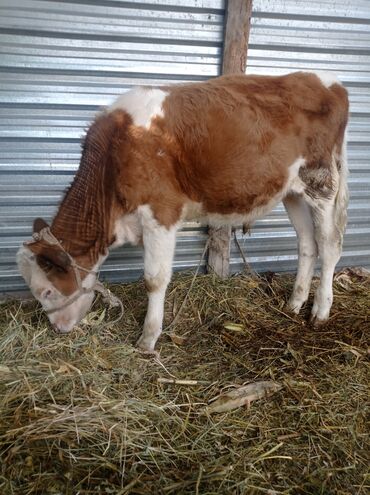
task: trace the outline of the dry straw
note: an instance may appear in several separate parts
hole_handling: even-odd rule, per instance
[[[159,341],[159,357],[142,356],[133,346],[140,333],[146,302],[142,282],[111,287],[124,304],[125,316],[119,323],[100,329],[100,323],[108,318],[114,319],[117,309],[104,310],[102,305],[96,304],[85,323],[68,336],[57,336],[50,330],[47,320],[34,302],[7,302],[1,306],[0,355],[1,416],[0,421],[1,465],[0,494],[122,494],[366,494],[370,490],[368,427],[369,385],[368,342],[370,323],[370,282],[365,273],[346,270],[335,281],[335,301],[329,324],[314,330],[307,322],[309,307],[298,317],[287,312],[284,305],[292,286],[292,277],[271,274],[262,277],[239,275],[222,282],[211,276],[198,276],[175,324],[166,331]],[[262,396],[245,406],[223,413],[210,413],[207,407],[213,398],[256,382],[273,382],[279,384],[274,395]],[[192,280],[192,273],[175,276],[166,301],[166,325],[170,324],[181,306]]]

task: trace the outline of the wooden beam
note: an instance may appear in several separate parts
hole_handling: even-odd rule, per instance
[[[252,0],[228,0],[227,7],[222,64],[222,74],[244,74],[246,69],[247,53],[250,29],[250,22],[252,10]]]
[[[223,52],[222,67],[222,74],[245,74],[247,54],[250,26],[250,21],[252,10],[252,0],[228,0],[227,3],[225,28]],[[207,270],[215,273],[220,277],[225,278],[229,276],[231,227],[213,228],[209,227],[209,246]]]

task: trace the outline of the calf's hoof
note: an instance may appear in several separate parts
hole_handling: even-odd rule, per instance
[[[151,354],[155,355],[159,354],[154,350],[155,345],[155,341],[154,343],[152,339],[149,339],[143,335],[137,340],[136,346],[140,352],[147,354]]]
[[[303,304],[304,303],[295,303],[291,301],[289,301],[284,305],[284,309],[286,313],[295,315],[299,315],[300,310]]]
[[[314,328],[318,328],[326,324],[328,320],[327,318],[323,319],[320,318],[316,315],[311,314],[309,322]]]
[[[332,302],[333,301],[329,300],[328,301],[324,301],[324,304],[321,303],[321,304],[316,301],[314,301],[314,302],[311,313],[310,322],[314,327],[319,327],[323,325],[327,322],[329,318]]]

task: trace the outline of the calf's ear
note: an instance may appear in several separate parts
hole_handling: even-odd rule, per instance
[[[36,255],[38,263],[41,268],[45,268],[48,263],[50,263],[55,266],[65,271],[68,271],[68,269],[71,265],[71,261],[69,257],[60,247],[47,244],[41,240],[42,241],[38,241],[27,243],[27,247]]]
[[[46,221],[41,218],[36,218],[33,223],[33,233],[38,233],[44,228],[48,228],[49,226]]]
[[[37,257],[37,261],[41,268],[45,268],[47,264],[51,264],[63,270],[67,271],[72,262],[69,257],[58,245],[51,245],[47,243],[42,239],[31,242],[27,242],[26,245]],[[33,225],[33,232],[38,233],[45,228],[49,228],[48,222],[41,218],[35,218]]]

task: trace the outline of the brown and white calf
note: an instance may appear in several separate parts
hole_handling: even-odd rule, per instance
[[[297,233],[299,257],[298,273],[289,305],[296,314],[307,299],[317,256],[321,258],[321,281],[315,295],[312,313],[314,323],[328,319],[332,301],[332,279],[335,266],[341,254],[342,240],[346,222],[347,195],[347,173],[345,132],[348,116],[347,92],[336,77],[328,73],[298,72],[279,77],[257,76],[225,76],[205,82],[167,87],[134,88],[120,97],[92,123],[84,142],[80,167],[51,225],[51,232],[62,244],[52,244],[43,236],[24,245],[18,252],[19,269],[34,295],[49,314],[50,322],[61,332],[68,332],[81,320],[92,304],[96,272],[112,248],[127,243],[144,245],[144,275],[149,298],[143,333],[138,343],[141,348],[152,351],[161,332],[165,292],[171,276],[176,234],[184,221],[197,219],[210,225],[249,224],[267,213],[282,199]],[[84,288],[76,281],[74,262],[85,270],[77,269]],[[36,232],[47,225],[38,219],[33,226]]]

